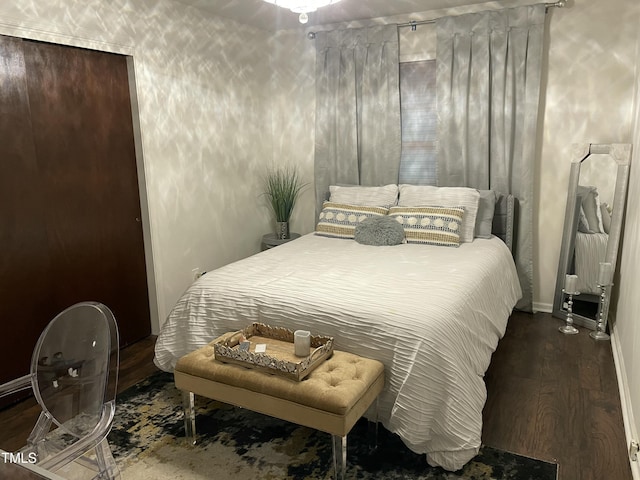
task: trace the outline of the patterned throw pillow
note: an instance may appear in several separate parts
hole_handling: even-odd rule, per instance
[[[355,228],[359,223],[368,218],[385,216],[388,212],[388,208],[382,207],[359,206],[329,202],[324,202],[322,211],[319,216],[319,219],[315,234],[323,236],[350,239],[354,239],[355,232]]]
[[[399,186],[399,198],[398,205],[411,207],[418,206],[425,206],[460,207],[464,208],[464,218],[460,232],[460,243],[472,242],[474,238],[474,233],[480,197],[480,193],[476,189],[464,187],[440,187],[424,185],[411,185],[403,184]]]
[[[404,227],[407,243],[427,244],[441,246],[459,246],[461,230],[465,208],[459,207],[426,207],[392,207],[389,212],[389,216],[394,218]]]

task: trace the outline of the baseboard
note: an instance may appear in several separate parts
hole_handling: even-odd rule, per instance
[[[632,440],[638,441],[638,433],[635,426],[636,425],[632,408],[632,404],[626,375],[624,365],[624,359],[617,338],[615,324],[613,324],[611,334],[611,344],[619,389],[626,441],[628,446]],[[640,480],[640,460],[630,461],[630,465],[632,474],[634,480]]]
[[[551,304],[537,302],[533,302],[532,307],[534,314],[535,312],[552,313],[553,309],[553,305]]]

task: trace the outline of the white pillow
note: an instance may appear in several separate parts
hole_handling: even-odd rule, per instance
[[[460,238],[460,242],[472,242],[474,238],[474,234],[476,219],[480,197],[479,193],[476,189],[464,187],[440,187],[420,185],[413,185],[401,184],[399,187],[399,198],[398,205],[411,207],[422,206],[463,207],[465,212],[462,224]]]
[[[586,186],[578,185],[577,194],[583,199],[581,204],[588,223],[589,233],[604,233],[604,229],[598,192],[596,186]]]
[[[398,185],[394,184],[390,184],[385,186],[342,186],[334,185],[330,186],[330,202],[352,205],[375,206],[383,206],[387,207],[396,205],[398,193]]]

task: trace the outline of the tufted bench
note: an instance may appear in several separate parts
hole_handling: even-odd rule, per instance
[[[215,341],[183,357],[177,363],[174,373],[176,387],[183,392],[186,436],[191,443],[195,444],[195,422],[194,395],[199,395],[329,433],[332,437],[333,458],[335,478],[344,478],[346,467],[346,441],[349,431],[382,391],[384,384],[384,368],[382,363],[376,360],[367,359],[345,352],[337,351],[314,370],[301,382],[232,364],[226,364],[215,360],[213,345]]]

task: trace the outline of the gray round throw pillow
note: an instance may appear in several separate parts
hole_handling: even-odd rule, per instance
[[[354,239],[360,244],[378,246],[388,246],[401,244],[405,238],[404,230],[401,224],[394,218],[386,216],[368,218],[359,223],[355,229]]]

